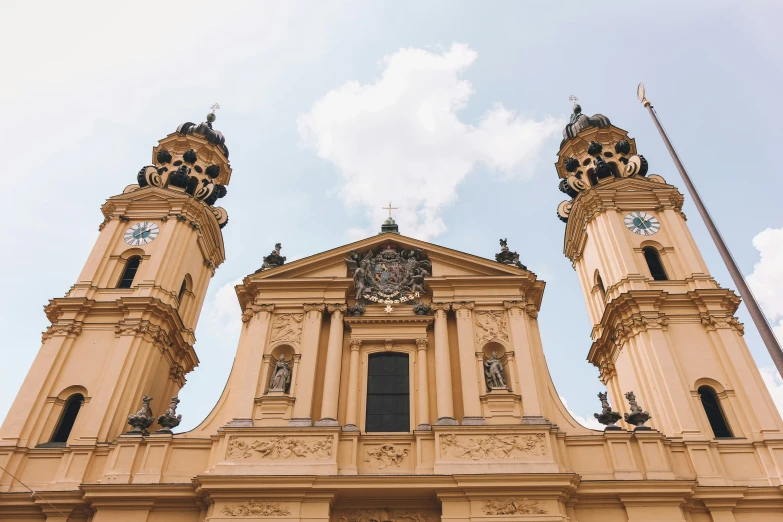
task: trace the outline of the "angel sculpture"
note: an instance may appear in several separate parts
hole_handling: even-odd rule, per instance
[[[360,256],[357,252],[352,252],[349,257],[344,259],[348,267],[349,273],[353,273],[355,289],[355,299],[360,302],[366,288],[366,279],[370,272],[370,260],[372,257],[372,252],[368,251],[362,259],[357,263]]]

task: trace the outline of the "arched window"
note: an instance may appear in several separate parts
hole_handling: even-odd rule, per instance
[[[717,438],[733,436],[724,415],[715,391],[710,386],[702,386],[697,389],[706,414],[715,437]]]
[[[182,301],[185,294],[188,289],[187,286],[187,279],[183,279],[183,281],[178,294],[178,301],[182,306]]]
[[[84,400],[84,396],[80,394],[74,394],[67,399],[59,421],[50,442],[57,443],[66,443],[73,427],[82,404]]]
[[[596,269],[595,276],[596,286],[598,287],[601,294],[602,299],[604,299],[606,295],[605,285],[604,284],[601,277],[599,272]]]
[[[118,284],[116,288],[131,288],[136,274],[140,264],[141,258],[140,256],[133,256],[127,260],[125,268]]]
[[[644,247],[642,250],[644,256],[651,274],[654,280],[668,280],[667,276],[660,258],[658,250],[653,247]]]
[[[376,353],[368,356],[368,375],[366,413],[366,432],[410,432],[409,366],[408,354],[398,353]]]

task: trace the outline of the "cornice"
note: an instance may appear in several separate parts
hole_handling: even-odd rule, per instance
[[[681,213],[684,197],[674,186],[657,182],[641,177],[629,177],[625,178],[610,178],[580,193],[572,200],[564,237],[564,253],[573,263],[580,257],[586,240],[587,224],[597,216],[611,210],[634,210],[657,211],[669,208]]]
[[[222,233],[215,212],[206,204],[194,199],[186,193],[175,190],[149,186],[111,197],[102,205],[101,209],[105,217],[101,227],[116,217],[122,221],[167,220],[171,218],[177,219],[191,227],[198,235],[198,243],[206,265],[215,270],[226,258]]]
[[[733,315],[739,303],[738,297],[731,290],[719,289],[699,289],[680,294],[673,294],[660,290],[635,290],[627,292],[608,302],[600,322],[594,326],[591,335],[594,341],[586,358],[604,374],[610,374],[623,345],[630,339],[647,329],[666,329],[670,323],[702,323],[708,330],[725,329],[733,329],[742,335],[744,327]],[[682,312],[688,309],[692,312]]]

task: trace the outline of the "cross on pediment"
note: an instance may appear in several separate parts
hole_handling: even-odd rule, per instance
[[[387,210],[388,210],[389,214],[389,218],[393,217],[392,216],[392,210],[398,209],[398,207],[392,207],[392,203],[390,202],[389,201],[388,207],[382,207],[382,209]]]

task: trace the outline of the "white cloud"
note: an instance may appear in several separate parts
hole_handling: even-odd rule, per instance
[[[605,429],[605,426],[601,424],[594,418],[586,418],[581,416],[577,414],[569,408],[567,400],[563,396],[559,396],[560,399],[568,412],[578,423],[587,428],[602,431]]]
[[[471,84],[460,76],[479,56],[465,44],[455,44],[440,53],[407,47],[385,57],[380,63],[383,71],[377,82],[366,84],[350,81],[328,93],[314,104],[309,113],[301,115],[298,122],[303,143],[316,151],[319,156],[333,163],[341,173],[341,197],[349,207],[362,206],[372,221],[372,229],[363,231],[363,237],[374,233],[387,215],[380,207],[390,200],[399,208],[395,215],[403,234],[425,239],[438,235],[447,229],[441,215],[442,208],[457,199],[457,186],[479,162],[506,176],[529,175],[546,140],[561,128],[562,123],[550,117],[538,122],[497,104],[482,117],[476,126],[459,120],[458,112],[466,106],[473,92]],[[349,235],[357,236],[361,231],[353,229]]]
[[[783,339],[783,229],[775,229],[769,228],[754,236],[753,244],[760,254],[760,261],[754,265],[754,270],[747,278],[748,283],[768,318],[773,324],[773,330],[778,340]],[[762,377],[779,411],[783,414],[783,381],[775,368],[760,368]]]
[[[242,279],[238,279],[222,286],[218,289],[208,307],[209,317],[211,317],[211,325],[217,335],[230,335],[237,338],[242,326],[241,317],[242,313],[236,293],[235,286],[242,283]]]
[[[783,380],[774,368],[768,367],[770,368],[759,368],[764,382],[769,390],[775,404],[779,412],[783,415]]]

